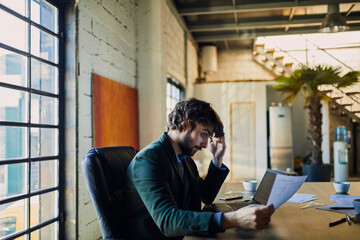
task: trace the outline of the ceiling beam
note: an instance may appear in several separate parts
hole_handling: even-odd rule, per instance
[[[232,23],[216,24],[187,25],[190,32],[218,31],[234,30],[257,29],[259,28],[264,29],[278,28],[287,26],[292,27],[320,26],[323,19],[323,17],[319,18],[300,19],[286,20],[276,20],[262,21],[244,22],[240,22],[237,24]],[[356,16],[352,17],[347,17],[347,23],[360,23],[360,16]]]
[[[329,1],[323,0],[316,0],[314,1],[295,1],[279,2],[257,3],[253,3],[249,1],[245,3],[244,2],[235,6],[230,5],[224,6],[219,6],[213,7],[211,6],[207,7],[187,8],[183,8],[179,7],[179,14],[183,16],[196,15],[220,14],[228,13],[241,12],[258,11],[269,10],[284,9],[304,7],[308,7],[320,5],[327,5]],[[338,2],[341,4],[348,3],[359,3],[359,1],[349,0],[343,0]]]
[[[283,30],[267,31],[257,31],[255,30],[242,32],[238,34],[217,34],[215,33],[211,35],[205,36],[194,36],[195,41],[199,43],[202,42],[209,42],[231,40],[237,40],[254,39],[258,37],[271,36],[280,35],[301,34],[318,33],[318,28],[298,29],[294,28],[296,29],[290,29],[287,33]],[[350,31],[359,31],[360,29],[360,25],[355,25],[357,26],[350,26]]]

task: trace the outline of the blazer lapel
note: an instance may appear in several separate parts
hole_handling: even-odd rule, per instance
[[[165,148],[167,152],[167,153],[171,159],[171,161],[170,161],[173,168],[174,168],[178,175],[181,180],[181,184],[184,185],[183,180],[179,165],[175,152],[168,138],[166,133],[163,133],[160,138],[160,140]],[[183,186],[180,188],[183,189]]]

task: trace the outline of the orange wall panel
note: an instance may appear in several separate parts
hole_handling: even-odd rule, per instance
[[[93,87],[93,115],[94,147],[117,146],[131,146],[139,150],[139,130],[138,95],[137,89],[125,85],[95,74],[92,75]]]

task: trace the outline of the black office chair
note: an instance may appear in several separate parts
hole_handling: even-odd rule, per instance
[[[123,203],[126,171],[129,164],[137,152],[131,147],[122,147],[108,147],[94,148],[90,150],[83,159],[82,164],[82,169],[86,184],[99,221],[103,239],[125,239],[128,237],[126,227],[126,219],[120,216],[123,216],[125,211]]]

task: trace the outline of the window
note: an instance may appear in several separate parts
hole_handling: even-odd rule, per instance
[[[166,111],[167,109],[166,117],[168,116],[175,106],[177,102],[183,100],[184,98],[184,89],[180,83],[175,79],[170,77],[167,78],[166,98]]]
[[[63,179],[63,113],[63,56],[59,53],[63,52],[62,35],[62,8],[57,2],[42,0],[0,0],[0,240],[10,239],[53,240],[62,239],[63,225],[62,217],[63,207]]]

